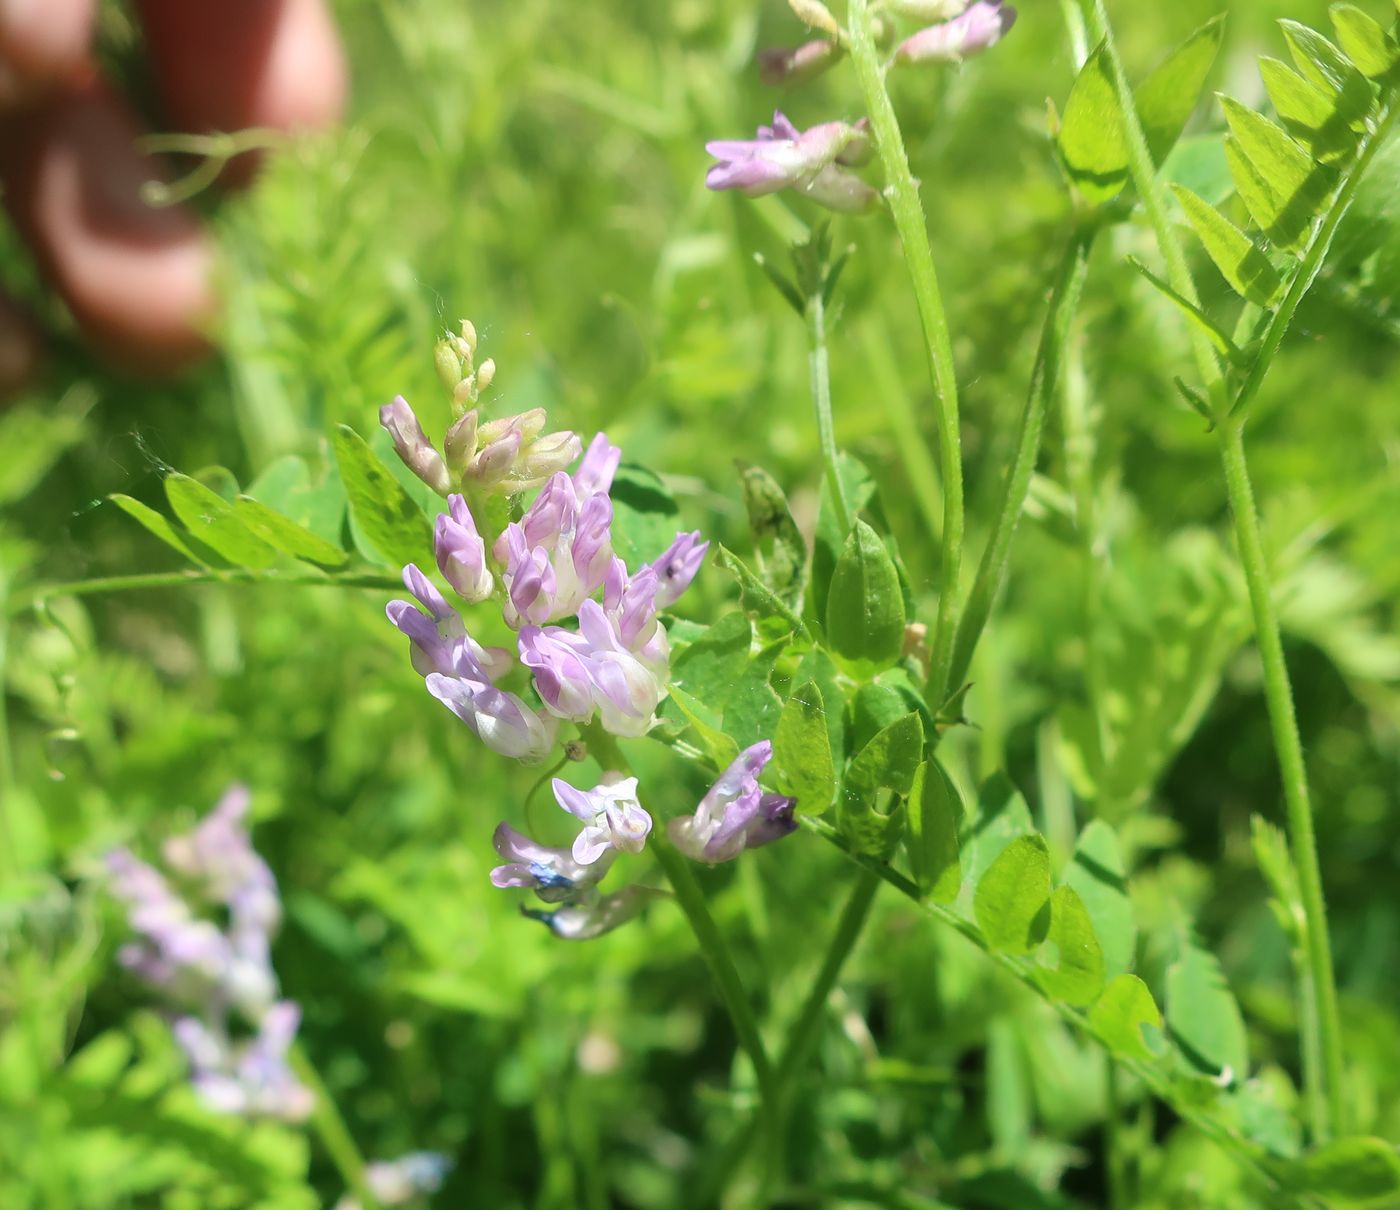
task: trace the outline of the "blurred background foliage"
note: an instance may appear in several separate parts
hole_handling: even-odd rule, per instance
[[[435,1147],[456,1160],[442,1206],[678,1206],[748,1102],[729,1090],[734,1042],[680,914],[667,907],[586,947],[558,943],[488,884],[491,827],[515,820],[534,775],[491,758],[420,689],[374,591],[205,585],[58,599],[4,623],[0,935],[0,1203],[10,1206],[329,1204],[340,1192],[334,1172],[297,1132],[212,1119],[184,1092],[175,1049],[111,959],[113,918],[81,882],[95,855],[119,840],[149,848],[241,779],[253,787],[257,842],[279,875],[289,914],[275,959],[287,993],[305,1006],[305,1041],[368,1157]],[[820,477],[801,327],[752,262],[755,252],[779,261],[816,215],[779,196],[753,202],[704,190],[705,139],[743,136],[781,104],[798,124],[859,115],[853,80],[841,72],[790,96],[758,85],[753,51],[800,37],[779,0],[564,5],[548,0],[341,2],[355,92],[346,128],[282,150],[246,196],[203,200],[219,233],[227,304],[222,356],[192,377],[157,386],[112,378],[63,335],[44,383],[0,416],[0,588],[15,602],[34,584],[175,568],[175,558],[105,499],[115,491],[157,504],[163,471],[225,465],[245,485],[289,452],[322,466],[334,423],[373,435],[377,405],[402,391],[438,433],[449,415],[429,357],[438,330],[470,315],[499,366],[495,399],[502,411],[547,406],[556,424],[609,436],[669,480],[687,523],[746,549],[735,458],[767,466],[810,521]],[[1068,381],[1085,423],[1075,434],[1055,414],[1007,589],[974,666],[969,720],[945,745],[963,787],[1005,768],[1064,860],[1079,822],[1101,815],[1121,830],[1150,982],[1193,923],[1218,953],[1247,1013],[1264,1114],[1291,1106],[1297,1077],[1288,954],[1249,845],[1249,814],[1280,820],[1279,786],[1213,445],[1170,385],[1185,348],[1179,321],[1123,258],[1153,254],[1150,232],[1126,224],[1096,249]],[[1259,401],[1251,441],[1316,799],[1359,1127],[1400,1139],[1400,638],[1400,415],[1394,390],[1400,233],[1391,219],[1400,161],[1393,153],[1373,176]],[[883,896],[812,1064],[789,1165],[813,1205],[1058,1207],[1103,1202],[1103,1059],[957,937]],[[900,75],[895,88],[955,330],[974,551],[1007,464],[1067,203],[1046,138],[1045,98],[1062,101],[1074,72],[1058,4],[1027,2],[1003,47],[955,72]],[[831,338],[838,440],[877,470],[890,523],[927,617],[939,555],[907,468],[912,446],[889,403],[903,397],[930,441],[929,391],[910,293],[889,224],[841,219],[834,237],[854,245]],[[837,854],[801,836],[704,878],[775,1034],[795,1011],[851,874]],[[1233,1163],[1126,1085],[1122,1145],[1142,1176],[1145,1206],[1242,1206],[1254,1196]],[[1326,21],[1318,1],[1233,0],[1215,85],[1262,105],[1254,57],[1281,51],[1274,18]],[[1220,4],[1114,5],[1129,70],[1140,75]],[[139,46],[119,7],[109,9],[104,46],[113,68],[140,87]],[[1217,108],[1205,104],[1192,126],[1190,172],[1220,179]],[[1072,520],[1077,456],[1101,526],[1087,545]],[[685,603],[691,616],[713,621],[729,590],[710,574]],[[679,805],[695,790],[659,749],[652,760]],[[23,261],[7,231],[0,258]]]

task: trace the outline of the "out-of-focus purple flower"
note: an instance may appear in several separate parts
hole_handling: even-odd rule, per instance
[[[449,513],[440,513],[435,522],[434,546],[437,565],[443,576],[458,594],[469,603],[481,601],[492,593],[493,577],[486,563],[486,548],[464,497],[459,494],[450,494],[448,498]]]
[[[816,39],[797,46],[762,49],[756,55],[761,83],[771,86],[804,82],[820,75],[841,58],[844,52],[835,42],[824,39]]]
[[[631,885],[611,894],[588,900],[549,912],[522,907],[522,914],[543,922],[558,937],[570,940],[589,940],[608,932],[633,918],[649,903],[667,894],[663,891],[638,885]]]
[[[1015,9],[996,0],[978,0],[958,16],[919,31],[900,44],[894,54],[894,62],[900,64],[937,63],[956,63],[990,48],[1002,39],[1014,24],[1017,14]]]
[[[690,533],[678,533],[672,545],[657,559],[649,565],[655,572],[657,579],[656,603],[659,608],[667,608],[677,600],[689,586],[700,569],[709,546],[708,542],[702,542],[700,532],[694,531]]]
[[[849,155],[862,156],[868,136],[861,126],[840,122],[825,123],[801,133],[780,111],[775,113],[772,127],[760,127],[754,140],[722,140],[709,142],[705,149],[719,161],[707,171],[706,186],[713,190],[736,189],[753,198],[791,187],[827,207],[856,213],[872,207],[878,198],[877,192],[836,165]]]
[[[396,396],[392,402],[381,407],[379,414],[381,426],[391,435],[397,453],[406,466],[419,478],[440,495],[447,495],[451,485],[447,467],[442,457],[427,438],[412,408],[402,396]]]
[[[254,1117],[271,1117],[294,1122],[305,1120],[314,1109],[314,1094],[297,1080],[287,1063],[287,1052],[300,1024],[300,1008],[290,1001],[280,1001],[271,1005],[261,1017],[254,1037],[238,1043],[193,1017],[181,1017],[172,1024],[173,1034],[190,1061],[193,1087],[203,1103],[217,1112]]]
[[[772,757],[772,744],[765,739],[747,748],[735,759],[706,794],[693,815],[670,820],[667,833],[675,847],[694,860],[715,863],[734,859],[747,848],[754,848],[787,835],[797,826],[793,816],[795,800],[785,796],[763,792],[757,780]]]
[[[544,902],[557,903],[574,898],[600,881],[611,865],[615,850],[609,849],[589,865],[575,860],[570,850],[542,845],[503,822],[496,829],[493,839],[494,848],[508,863],[494,868],[490,875],[493,885],[499,888],[531,888]]]
[[[526,763],[535,763],[544,759],[553,748],[557,731],[557,719],[532,709],[515,694],[500,690],[481,675],[445,675],[431,672],[424,680],[429,692],[472,729],[491,750]]]
[[[493,549],[499,563],[505,564],[501,579],[506,588],[505,619],[514,628],[527,624],[538,625],[576,613],[581,603],[600,588],[612,560],[611,533],[612,503],[604,491],[581,500],[574,479],[561,471],[555,474],[519,522],[508,525]]]
[[[582,821],[585,826],[573,843],[572,856],[580,865],[590,865],[598,861],[611,849],[634,853],[642,850],[652,826],[652,817],[638,802],[636,777],[609,780],[606,775],[604,781],[589,791],[580,790],[557,778],[552,779],[552,789],[559,806]]]
[[[592,496],[609,491],[621,458],[621,451],[618,447],[611,445],[604,433],[600,432],[595,435],[573,477],[574,484],[580,500],[585,500]]]
[[[364,1181],[380,1206],[393,1207],[406,1205],[419,1195],[437,1192],[453,1166],[452,1161],[443,1154],[427,1151],[417,1151],[408,1153],[392,1161],[378,1161],[367,1164],[364,1169]],[[348,1195],[336,1202],[336,1210],[360,1210],[360,1202]]]

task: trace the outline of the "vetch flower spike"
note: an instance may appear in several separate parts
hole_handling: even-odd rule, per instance
[[[602,935],[634,918],[648,903],[667,896],[665,891],[632,884],[612,894],[549,912],[522,907],[522,914],[542,922],[558,937],[569,940],[589,940]]]
[[[501,822],[493,835],[494,848],[508,863],[494,868],[490,875],[493,885],[499,888],[532,888],[542,901],[558,903],[574,898],[596,885],[611,867],[616,850],[609,849],[591,864],[582,864],[575,860],[569,849],[547,847]]]
[[[772,757],[772,744],[764,739],[741,752],[706,794],[693,815],[670,820],[667,834],[678,850],[695,860],[713,864],[734,859],[745,849],[759,847],[791,833],[797,826],[793,816],[796,799],[762,791],[757,780]]]
[[[710,542],[702,542],[700,532],[694,531],[690,533],[678,533],[671,546],[650,565],[657,577],[656,605],[660,608],[669,607],[684,593],[700,569]]]
[[[1017,10],[996,0],[978,0],[957,17],[921,30],[904,41],[894,51],[895,64],[958,63],[993,46],[1005,36],[1016,20]]]
[[[269,1007],[260,1020],[257,1033],[247,1041],[235,1043],[191,1016],[176,1019],[171,1029],[191,1064],[193,1087],[202,1101],[213,1111],[252,1117],[271,1117],[293,1122],[303,1121],[314,1109],[314,1094],[297,1080],[287,1063],[287,1052],[300,1023],[300,1008],[290,1001],[281,1001]]]
[[[552,779],[552,789],[560,807],[584,822],[585,826],[573,843],[572,856],[580,865],[590,865],[599,860],[611,849],[634,853],[641,851],[652,828],[652,818],[637,800],[637,778],[621,778],[614,774],[605,774],[602,782],[591,790],[583,791],[558,778]]]
[[[781,112],[775,112],[772,127],[760,127],[754,140],[722,140],[709,142],[705,149],[719,161],[707,172],[706,186],[713,190],[736,189],[753,198],[791,187],[829,208],[855,213],[869,209],[877,203],[879,193],[837,165],[848,150],[859,158],[869,138],[861,126],[840,122],[825,123],[801,133]]]

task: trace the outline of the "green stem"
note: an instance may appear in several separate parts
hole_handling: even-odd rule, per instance
[[[1061,381],[1060,362],[1083,287],[1096,228],[1076,226],[1068,241],[1058,267],[1042,331],[1025,407],[1022,415],[1016,451],[990,537],[979,564],[958,628],[946,682],[950,690],[961,686],[1003,580],[1016,527],[1026,499],[1039,454],[1044,417]]]
[[[1304,1055],[1320,1054],[1325,1101],[1330,1122],[1323,1122],[1318,1142],[1326,1140],[1330,1132],[1345,1133],[1347,1128],[1340,1021],[1315,834],[1303,752],[1254,498],[1243,447],[1242,422],[1230,419],[1216,427],[1242,566],[1248,587],[1273,738],[1282,777],[1291,846],[1306,923],[1305,934],[1307,960],[1316,1003],[1314,1014],[1302,1013],[1301,1027],[1315,1026],[1318,1037],[1303,1040]]]
[[[1177,293],[1194,305],[1199,305],[1199,297],[1183,251],[1171,221],[1165,192],[1152,159],[1145,134],[1107,16],[1103,0],[1094,0],[1088,18],[1092,38],[1102,39],[1111,79],[1121,112],[1131,175],[1154,232],[1166,266],[1168,282]],[[1207,338],[1193,325],[1189,325],[1189,334],[1198,371],[1210,397],[1218,406],[1223,385],[1219,364]]]
[[[822,819],[802,816],[801,824],[826,839],[856,865],[894,888],[917,905],[924,913],[956,931],[1045,1002],[1060,1017],[1107,1050],[1107,1043],[1092,1027],[1085,1014],[1047,992],[1034,975],[1034,967],[1025,959],[991,950],[976,925],[957,914],[951,907],[924,899],[916,883],[880,860],[848,849],[835,826]],[[1158,1099],[1169,1105],[1178,1116],[1239,1160],[1289,1204],[1296,1201],[1274,1170],[1265,1163],[1262,1150],[1219,1119],[1212,1117],[1188,1099],[1180,1095],[1172,1079],[1159,1065],[1109,1051],[1110,1060],[1139,1079]]]
[[[1299,305],[1320,272],[1339,226],[1354,200],[1367,167],[1371,164],[1400,112],[1400,106],[1382,106],[1375,124],[1362,140],[1356,157],[1322,221],[1316,228],[1282,299],[1266,327],[1259,351],[1244,382],[1240,387],[1230,407],[1230,415],[1241,417],[1257,392],[1279,349]]]
[[[807,996],[797,1021],[790,1029],[785,1047],[778,1061],[777,1079],[780,1095],[786,1098],[793,1080],[806,1060],[826,1014],[829,999],[840,973],[865,927],[873,901],[881,880],[869,871],[862,871],[851,891],[828,947],[823,963]]]
[[[300,1042],[294,1041],[288,1052],[289,1063],[298,1080],[312,1092],[315,1104],[310,1120],[312,1127],[347,1187],[359,1202],[362,1210],[378,1210],[379,1203],[365,1181],[365,1163],[334,1101],[319,1073],[306,1054]]]
[[[850,0],[848,11],[850,50],[886,179],[886,194],[909,272],[922,328],[934,391],[944,505],[940,597],[931,654],[927,696],[932,706],[940,706],[949,690],[949,674],[957,623],[964,522],[963,484],[956,376],[950,334],[916,183],[911,172],[900,128],[887,90],[872,27],[869,0]]]
[[[770,1116],[776,1111],[777,1104],[774,1071],[762,1039],[753,1009],[723,937],[708,909],[705,899],[687,860],[671,845],[662,832],[653,832],[651,847],[669,882],[677,900],[693,931],[702,954],[710,968],[732,1021],[740,1044],[748,1054],[753,1066],[762,1102]]]
[[[806,299],[805,314],[810,342],[809,367],[811,388],[819,436],[829,489],[840,533],[844,536],[850,532],[853,522],[844,486],[840,476],[832,413],[829,373],[829,362],[825,326],[824,301],[820,287]]]
[[[242,569],[190,569],[175,572],[134,574],[39,585],[15,596],[6,606],[6,612],[13,616],[55,597],[91,595],[103,593],[213,584],[235,585],[250,584],[270,584],[307,587],[370,588],[393,591],[402,587],[399,578],[368,572],[336,573],[285,573]]]
[[[1109,1210],[1125,1210],[1130,1204],[1127,1197],[1125,1159],[1122,1142],[1120,1117],[1122,1110],[1119,1092],[1117,1068],[1111,1060],[1105,1064],[1106,1113],[1104,1127],[1107,1200]]]

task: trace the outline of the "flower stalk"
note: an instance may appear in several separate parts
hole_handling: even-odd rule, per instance
[[[944,506],[940,596],[932,646],[927,687],[930,704],[937,708],[948,695],[959,609],[958,602],[964,527],[964,496],[956,377],[949,329],[916,182],[912,175],[899,124],[885,83],[885,70],[880,61],[869,0],[851,0],[848,13],[850,52],[862,92],[876,148],[886,179],[886,196],[902,246],[916,300],[934,391]]]

